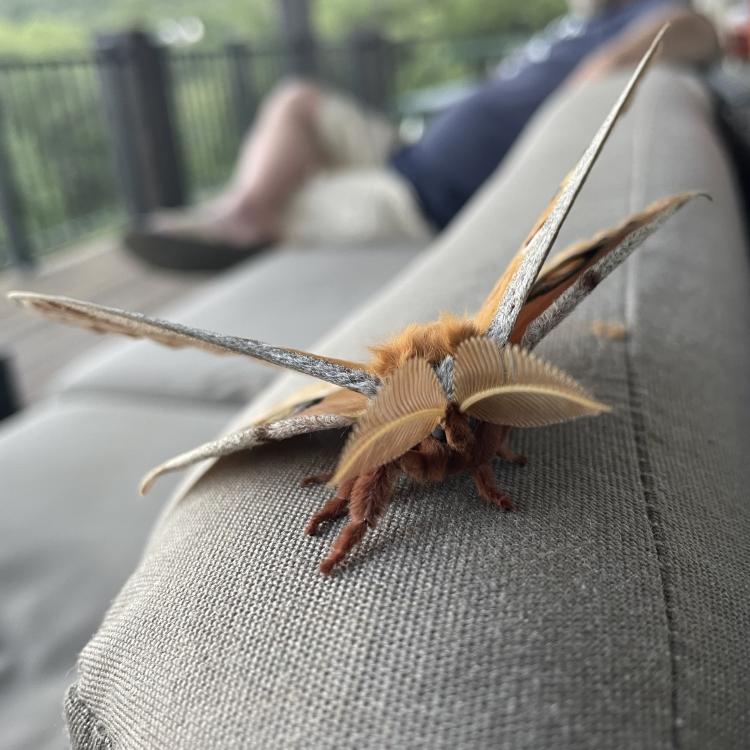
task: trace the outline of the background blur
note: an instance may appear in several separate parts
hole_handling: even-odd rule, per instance
[[[165,50],[168,96],[172,104],[180,184],[172,187],[173,197],[162,204],[181,204],[223,182],[231,168],[242,132],[252,117],[257,100],[285,73],[301,69],[308,74],[310,34],[314,39],[315,75],[343,88],[360,90],[363,64],[386,71],[386,79],[375,83],[372,103],[408,118],[426,102],[448,92],[429,92],[429,87],[479,76],[513,46],[566,10],[563,0],[408,0],[319,0],[309,3],[308,18],[295,0],[162,0],[120,0],[105,3],[95,0],[1,0],[0,5],[0,151],[6,192],[11,192],[20,218],[10,238],[6,226],[0,227],[0,267],[26,263],[97,232],[124,224],[128,197],[117,172],[118,149],[124,148],[115,118],[122,129],[124,113],[108,111],[107,96],[130,63],[122,47],[113,51],[105,38],[116,30],[146,29]],[[352,43],[359,33],[360,57]],[[389,47],[374,49],[381,38]]]
[[[140,223],[155,208],[188,206],[216,190],[228,180],[242,139],[264,95],[286,75],[310,76],[346,91],[392,117],[406,139],[418,136],[426,120],[458,99],[533,35],[549,26],[552,36],[570,32],[566,0],[189,0],[0,0],[0,294],[16,287],[79,297],[151,313],[188,292],[202,279],[142,268],[118,249],[123,227]],[[41,397],[54,374],[98,340],[84,332],[47,325],[9,304],[0,305],[0,418]],[[699,0],[692,4],[710,15],[724,34],[726,48],[742,61],[739,100],[750,103],[746,60],[750,57],[749,3],[732,0]]]

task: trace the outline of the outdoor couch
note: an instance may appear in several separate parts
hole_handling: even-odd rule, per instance
[[[383,520],[335,575],[325,579],[316,568],[333,535],[303,536],[305,522],[327,497],[326,488],[300,488],[304,475],[334,466],[342,433],[323,433],[239,454],[192,472],[169,502],[177,479],[165,478],[146,501],[136,501],[137,478],[154,463],[257,415],[304,381],[247,362],[129,342],[107,344],[64,374],[48,401],[3,424],[0,436],[3,518],[0,543],[0,736],[12,747],[59,747],[63,690],[69,739],[75,748],[468,748],[742,748],[750,735],[750,524],[747,416],[750,412],[750,282],[747,241],[730,161],[714,124],[712,103],[698,80],[680,72],[656,68],[613,136],[563,230],[558,246],[591,235],[664,194],[696,188],[713,196],[684,208],[541,345],[539,353],[572,374],[615,408],[612,415],[513,434],[512,446],[530,457],[526,468],[497,464],[496,476],[520,509],[506,514],[481,502],[466,476],[423,487],[403,484]],[[558,95],[538,114],[507,160],[456,221],[429,247],[286,249],[246,264],[168,314],[190,323],[346,357],[362,357],[366,347],[408,323],[477,307],[625,84],[617,77]],[[595,322],[617,323],[625,336],[605,336]]]

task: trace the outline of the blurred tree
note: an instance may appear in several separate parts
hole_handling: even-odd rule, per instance
[[[0,0],[0,49],[6,54],[55,54],[64,49],[86,49],[91,32],[136,24],[152,27],[167,20],[196,16],[204,23],[206,44],[217,46],[232,38],[240,37],[266,43],[275,41],[278,36],[278,18],[275,0],[197,0],[117,0],[107,3],[94,0]],[[398,39],[418,36],[452,36],[514,32],[522,33],[537,29],[565,10],[565,0],[387,0],[314,0],[314,21],[323,37],[340,37],[356,26],[369,25],[378,27],[391,36]]]
[[[377,26],[394,38],[468,35],[513,32],[527,32],[538,29],[550,20],[565,11],[565,0],[526,0],[522,3],[515,0],[318,0],[316,20],[322,35],[338,36],[345,33],[354,26],[364,24]]]
[[[165,0],[155,3],[150,0],[117,0],[107,3],[96,0],[66,0],[65,4],[57,0],[0,0],[0,26],[22,37],[21,41],[0,49],[31,56],[54,54],[62,50],[86,49],[92,33],[133,25],[156,27],[165,21],[196,17],[202,21],[205,31],[204,42],[215,47],[235,37],[272,41],[276,37],[277,21],[273,0],[213,0],[209,3],[201,0]]]
[[[11,20],[0,19],[0,59],[24,56],[52,55],[86,48],[88,41],[88,35],[84,29],[78,25],[47,17],[36,17],[26,22],[18,23]]]

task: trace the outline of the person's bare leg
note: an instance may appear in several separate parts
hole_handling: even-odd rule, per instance
[[[274,231],[278,231],[278,223],[290,198],[309,177],[328,165],[328,158],[319,139],[316,122],[321,90],[311,84],[292,82],[282,86],[271,96],[263,108],[255,128],[243,145],[228,199],[229,210],[249,220],[262,222]]]
[[[158,230],[188,233],[242,247],[264,241],[272,241],[278,238],[281,218],[289,200],[308,178],[329,164],[316,130],[316,113],[320,97],[320,90],[308,83],[289,82],[280,86],[265,102],[255,125],[245,138],[231,184],[218,198],[189,212],[165,212],[155,217],[154,228]]]

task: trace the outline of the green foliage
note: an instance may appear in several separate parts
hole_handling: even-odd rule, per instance
[[[95,0],[0,0],[0,23],[19,38],[18,44],[8,35],[11,43],[6,47],[0,26],[0,47],[5,53],[39,56],[66,50],[75,51],[88,49],[92,34],[133,26],[153,27],[168,19],[180,19],[192,16],[200,18],[205,27],[204,45],[217,46],[234,37],[266,41],[275,37],[277,22],[275,0],[161,0],[157,3],[147,0],[119,0],[107,3]]]
[[[6,20],[0,19],[0,58],[49,56],[85,48],[87,39],[86,31],[78,25],[60,21],[50,17],[36,17],[27,22],[19,24]]]
[[[86,49],[92,33],[135,25],[151,27],[166,19],[178,19],[194,15],[205,24],[205,45],[219,46],[229,38],[239,37],[261,43],[273,42],[277,37],[278,13],[275,0],[159,0],[119,0],[107,3],[99,0],[0,0],[0,48],[2,54],[45,55],[62,51]],[[368,25],[378,27],[395,39],[404,38],[506,33],[524,33],[539,28],[566,8],[564,0],[398,0],[312,0],[313,20],[323,37],[336,38],[345,35],[355,26]]]
[[[106,221],[110,221],[120,210],[102,109],[98,79],[95,70],[87,63],[72,63],[64,65],[48,65],[18,66],[2,71],[2,143],[8,154],[17,190],[23,201],[26,227],[35,246],[42,250],[56,245]]]
[[[419,37],[452,37],[477,34],[522,33],[537,29],[565,10],[565,0],[526,0],[522,3],[515,0],[318,0],[316,20],[323,35],[338,36],[346,33],[354,26],[368,25],[378,27],[395,39]]]

